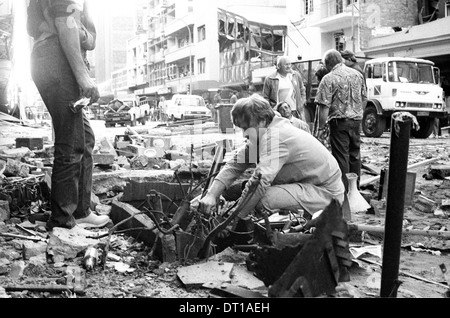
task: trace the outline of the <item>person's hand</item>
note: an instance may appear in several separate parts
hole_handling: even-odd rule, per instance
[[[204,198],[199,201],[199,212],[205,214],[205,215],[209,215],[211,214],[211,210],[217,203],[217,198],[209,193],[207,193]]]
[[[97,85],[95,83],[90,77],[85,77],[79,84],[81,90],[81,94],[83,97],[90,98],[90,103],[95,103],[100,97],[100,96]]]

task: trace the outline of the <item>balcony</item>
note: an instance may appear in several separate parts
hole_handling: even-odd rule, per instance
[[[193,49],[191,45],[187,45],[185,46],[180,48],[176,47],[171,48],[166,51],[165,59],[166,63],[170,63],[183,59],[189,58],[192,53]]]
[[[311,27],[316,27],[320,28],[324,32],[330,32],[343,29],[352,27],[352,23],[356,25],[359,18],[359,13],[356,6],[353,13],[352,10],[351,5],[347,6],[343,6],[337,5],[336,1],[331,1],[328,6],[324,6],[320,20],[309,25]]]
[[[194,23],[194,18],[192,14],[191,14],[184,17],[170,21],[168,20],[167,24],[165,26],[165,35],[170,35],[179,32],[189,32],[187,29],[188,25],[193,25]]]
[[[149,61],[151,64],[156,63],[163,62],[165,60],[165,56],[163,52],[159,52],[155,54],[150,54],[150,59]]]

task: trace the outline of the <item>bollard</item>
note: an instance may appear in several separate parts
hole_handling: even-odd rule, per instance
[[[391,127],[391,138],[389,168],[388,187],[386,213],[384,242],[382,271],[380,297],[396,297],[399,284],[398,278],[401,247],[401,243],[405,200],[405,192],[408,160],[409,144],[411,124],[413,117],[410,113],[393,113]]]

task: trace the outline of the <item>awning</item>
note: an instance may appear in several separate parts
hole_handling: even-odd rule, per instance
[[[207,91],[212,88],[217,88],[219,84],[217,81],[211,80],[204,80],[202,81],[194,81],[192,84],[192,90],[195,91]]]

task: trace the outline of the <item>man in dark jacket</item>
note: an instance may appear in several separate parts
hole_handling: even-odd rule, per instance
[[[296,117],[307,122],[312,122],[311,118],[305,118],[305,111],[304,109],[306,101],[306,89],[303,83],[301,74],[293,70],[292,67],[290,58],[286,56],[278,57],[278,59],[276,67],[277,71],[265,79],[263,90],[263,96],[269,103],[273,107],[284,101],[289,104],[294,115]]]

